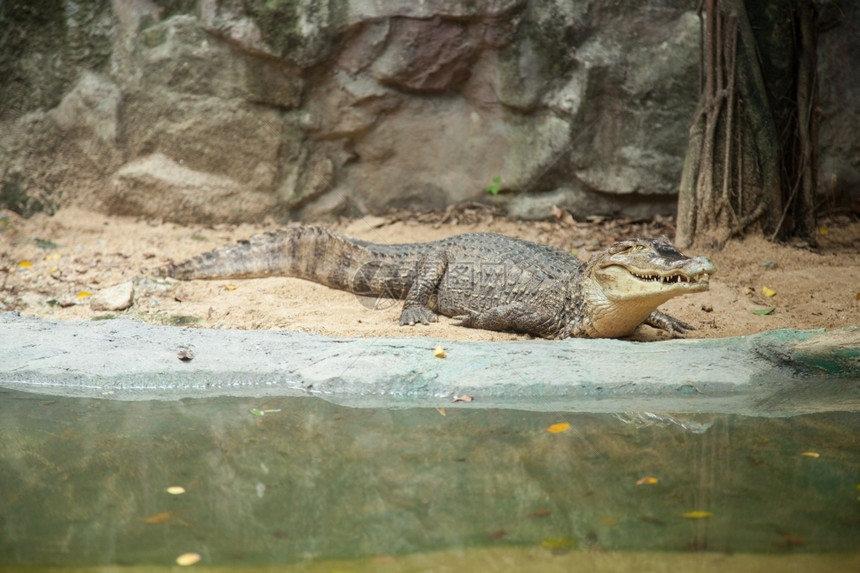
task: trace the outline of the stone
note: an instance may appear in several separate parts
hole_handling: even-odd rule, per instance
[[[467,26],[459,22],[436,17],[429,20],[395,19],[392,23],[387,48],[374,63],[372,69],[373,76],[383,84],[393,86],[407,91],[440,92],[457,88],[469,77],[471,65],[475,57],[477,47],[468,34]]]
[[[106,78],[85,70],[71,91],[64,96],[60,104],[52,113],[59,127],[67,131],[84,130],[108,145],[115,145],[118,130],[119,112],[121,93],[117,85]]]
[[[252,220],[261,220],[272,212],[275,206],[274,193],[255,192],[239,182],[226,177],[193,170],[162,154],[158,153],[141,158],[125,165],[114,175],[112,194],[104,201],[108,212],[123,215],[135,214],[150,217],[162,217],[167,221],[207,223],[236,223]]]
[[[134,286],[131,280],[100,290],[91,297],[89,302],[92,310],[99,311],[119,311],[127,309],[132,306],[134,298]]]
[[[68,4],[65,19],[45,19],[30,11],[10,11],[10,55],[0,57],[0,69],[12,80],[0,83],[0,205],[26,214],[77,204],[185,222],[200,221],[200,210],[221,221],[257,217],[264,209],[281,220],[305,216],[382,213],[394,205],[416,209],[443,209],[456,200],[488,200],[524,215],[544,216],[551,196],[577,215],[651,215],[673,210],[691,122],[698,102],[700,19],[687,0],[667,0],[659,6],[563,0],[291,0],[240,2],[203,0],[158,6],[148,0],[133,1]],[[819,5],[822,29],[819,41],[820,187],[846,209],[857,202],[859,97],[858,40],[849,33],[860,19],[860,7],[837,8]],[[148,204],[127,189],[140,163],[159,155],[203,178],[198,199],[173,187],[170,177],[148,177],[144,186],[157,200]],[[210,196],[229,197],[246,192],[249,206],[229,213],[240,201],[212,204]],[[499,177],[502,195],[491,199],[485,189]]]

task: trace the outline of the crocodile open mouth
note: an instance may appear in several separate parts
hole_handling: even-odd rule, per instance
[[[691,286],[708,286],[710,275],[707,273],[703,273],[693,276],[683,273],[668,273],[664,274],[656,273],[644,273],[628,268],[627,270],[636,278],[642,281],[651,282],[657,282],[668,285]]]

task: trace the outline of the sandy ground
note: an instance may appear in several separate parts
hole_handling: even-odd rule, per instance
[[[177,261],[276,226],[191,226],[107,216],[69,207],[52,216],[40,215],[25,220],[10,212],[0,212],[0,310],[16,310],[23,315],[62,320],[107,319],[120,313],[93,310],[90,294],[125,281],[135,282],[134,305],[122,312],[151,323],[220,328],[294,330],[337,336],[425,336],[442,339],[475,340],[512,340],[529,336],[461,328],[443,316],[438,324],[399,327],[400,302],[368,300],[301,280],[281,277],[244,280],[193,281],[170,284],[147,277],[147,271],[172,260]],[[699,249],[686,254],[708,256],[718,269],[709,292],[675,298],[660,309],[697,327],[687,338],[710,338],[741,335],[782,328],[807,329],[860,326],[860,221],[838,218],[822,222],[818,247],[774,244],[757,237],[731,241],[721,250]],[[328,227],[360,238],[380,242],[412,242],[432,240],[464,232],[489,231],[555,245],[572,251],[583,259],[615,240],[637,236],[673,236],[673,220],[631,221],[610,220],[581,223],[570,221],[522,222],[508,220],[480,207],[466,206],[440,214],[402,214],[341,221]],[[632,338],[636,340],[658,340],[666,334],[641,325]],[[771,314],[759,315],[753,310],[774,308]],[[777,294],[765,297],[764,286]]]

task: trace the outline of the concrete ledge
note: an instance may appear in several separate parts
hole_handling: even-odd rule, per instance
[[[492,343],[442,341],[448,358],[436,358],[432,351],[441,341],[428,338],[343,339],[293,332],[218,330],[156,326],[125,318],[94,322],[58,322],[24,318],[12,313],[0,314],[0,387],[54,395],[136,400],[165,400],[222,395],[316,395],[339,404],[360,407],[483,407],[547,411],[619,412],[623,411],[735,413],[780,416],[819,411],[860,410],[860,327],[835,331],[773,331],[746,337],[642,343],[614,340],[523,341]],[[194,358],[186,363],[176,355],[184,347],[194,352]],[[451,404],[453,396],[473,395],[474,402]]]

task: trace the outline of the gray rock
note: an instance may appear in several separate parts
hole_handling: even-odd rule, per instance
[[[90,306],[92,310],[101,311],[119,311],[127,309],[132,306],[134,298],[134,286],[131,280],[100,290],[93,295],[90,299]]]
[[[117,172],[113,182],[113,190],[107,204],[108,211],[118,214],[139,214],[176,221],[193,221],[201,223],[224,222],[238,222],[262,217],[270,213],[275,204],[275,197],[269,193],[255,192],[239,182],[223,176],[192,170],[161,154],[154,154],[129,163]]]
[[[672,211],[698,91],[699,19],[687,0],[670,0],[659,5],[568,1],[480,0],[341,0],[226,3],[206,0],[160,8],[149,2],[75,4],[67,15],[67,33],[58,35],[49,22],[27,17],[10,22],[11,56],[0,56],[0,69],[9,70],[15,80],[0,85],[0,161],[6,205],[26,213],[76,202],[182,222],[201,221],[198,206],[206,204],[205,216],[219,221],[383,212],[393,206],[438,209],[462,200],[489,200],[533,217],[546,217],[547,196],[562,197],[573,213],[646,215]],[[839,196],[841,206],[855,200],[850,174],[857,172],[858,74],[852,74],[858,42],[849,32],[860,13],[854,4],[838,11],[827,5],[819,8],[827,27],[820,40],[822,188]],[[113,185],[159,154],[207,178],[197,199],[174,187],[170,177],[149,177],[147,191],[157,199],[148,206],[126,187]],[[517,198],[490,199],[485,188],[499,176],[503,193]],[[236,199],[214,204],[211,198],[229,196],[247,192],[248,208]]]
[[[436,17],[428,20],[398,19],[393,20],[386,50],[375,60],[371,74],[382,83],[409,91],[441,92],[457,88],[469,78],[471,65],[476,56],[477,47],[470,37],[467,24]]]

